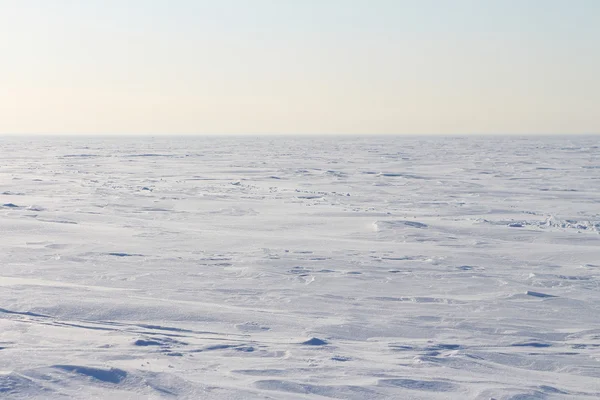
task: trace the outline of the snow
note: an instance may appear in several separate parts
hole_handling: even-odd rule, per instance
[[[326,399],[594,399],[600,397],[600,153],[597,137],[448,137],[314,137],[0,138],[0,398],[54,398]]]

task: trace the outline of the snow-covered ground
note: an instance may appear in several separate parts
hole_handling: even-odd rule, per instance
[[[50,398],[329,399],[597,399],[600,395],[600,138],[590,137],[473,138],[357,137],[254,138],[0,138],[0,398]]]

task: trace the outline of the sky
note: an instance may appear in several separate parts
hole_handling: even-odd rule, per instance
[[[457,134],[600,133],[600,0],[127,0],[0,0],[0,133],[26,134]]]

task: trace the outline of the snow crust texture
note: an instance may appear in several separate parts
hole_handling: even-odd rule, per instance
[[[1,138],[0,148],[0,399],[116,398],[121,399],[468,399],[487,400],[600,399],[600,151],[598,137],[469,138],[335,137],[279,138]]]

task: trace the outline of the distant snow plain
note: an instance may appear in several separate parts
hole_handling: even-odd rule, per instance
[[[410,137],[245,137],[151,138],[0,138],[0,398],[31,398],[194,399],[600,399],[600,137],[482,137],[460,138]]]

